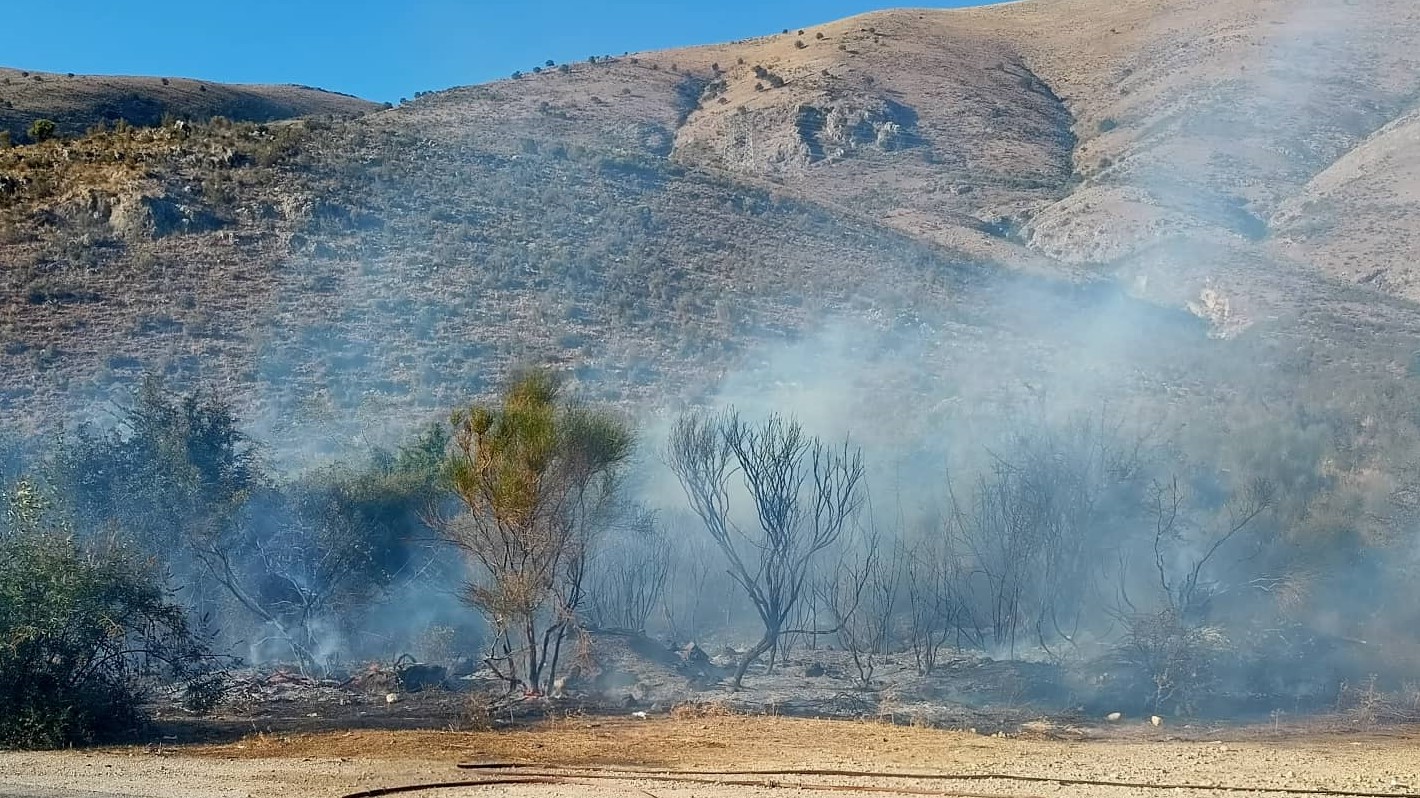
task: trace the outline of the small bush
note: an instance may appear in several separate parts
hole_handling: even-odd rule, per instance
[[[43,142],[54,138],[57,134],[57,124],[51,120],[45,119],[36,119],[30,126],[28,130],[28,137],[32,142],[37,143]]]
[[[1176,611],[1164,610],[1154,613],[1138,614],[1127,619],[1125,626],[1126,636],[1120,651],[1146,685],[1144,697],[1152,710],[1174,714],[1190,714],[1197,710],[1197,701],[1218,691],[1217,672],[1219,665],[1237,656],[1223,629],[1187,620]]]

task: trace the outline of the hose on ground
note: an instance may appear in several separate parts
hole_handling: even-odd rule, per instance
[[[686,784],[701,784],[725,787],[786,788],[809,791],[877,793],[938,798],[1044,798],[1044,796],[1014,794],[1007,797],[997,793],[860,785],[826,784],[780,782],[772,779],[741,779],[686,776],[629,771],[619,772],[609,770],[604,772],[579,772],[575,775],[529,774],[528,778],[514,777],[418,784],[379,788],[346,794],[341,798],[372,798],[431,790],[497,786],[534,785],[568,785],[591,786],[592,781],[632,781]]]
[[[461,770],[516,770],[521,774],[535,777],[564,776],[570,773],[580,777],[659,780],[679,780],[685,777],[735,777],[770,778],[796,776],[878,779],[903,779],[925,781],[1007,781],[1025,783],[1159,790],[1183,790],[1290,795],[1340,796],[1344,798],[1420,798],[1420,794],[1405,792],[1378,792],[1323,788],[1277,787],[1250,785],[1214,785],[1179,783],[1157,783],[1116,780],[992,773],[952,774],[946,773],[874,771],[835,769],[708,770],[672,771],[618,767],[563,766],[543,763],[470,762],[458,764]],[[897,792],[903,788],[883,789],[872,791]],[[794,784],[794,787],[812,788],[812,785]],[[904,792],[904,794],[957,794]],[[730,783],[717,780],[711,783]]]
[[[565,780],[531,777],[508,777],[485,779],[439,782],[368,789],[344,795],[342,798],[380,798],[386,796],[419,791],[485,786],[538,785],[561,784]]]

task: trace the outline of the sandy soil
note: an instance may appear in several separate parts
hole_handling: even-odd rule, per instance
[[[723,796],[824,794],[794,785],[840,785],[998,796],[1137,796],[1158,794],[1160,790],[1139,786],[1068,785],[1054,780],[1076,779],[1195,787],[1167,790],[1173,796],[1215,795],[1221,787],[1316,788],[1399,794],[1420,792],[1420,729],[1403,729],[1361,734],[1271,734],[1269,730],[1234,730],[1218,740],[1181,739],[1170,729],[1126,722],[1101,739],[1071,740],[996,737],[859,722],[801,720],[769,717],[717,716],[641,720],[578,718],[549,722],[522,730],[467,733],[358,731],[286,736],[258,735],[220,746],[0,754],[0,795],[45,798],[108,796],[259,798],[334,797],[372,788],[508,776],[456,769],[458,762],[526,762],[528,774],[558,773],[562,784],[465,788],[418,794],[540,796],[586,795]],[[784,768],[855,770],[920,776],[701,776],[701,782],[675,783],[656,775],[667,771],[759,770]],[[642,771],[623,775],[576,770],[580,766],[616,766]],[[989,777],[994,774],[1045,778],[1050,781],[1025,782]],[[927,773],[971,776],[970,781],[921,778]]]

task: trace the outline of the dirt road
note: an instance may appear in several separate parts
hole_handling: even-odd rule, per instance
[[[1049,733],[1084,739],[1005,738],[868,723],[726,716],[649,719],[576,719],[556,721],[523,730],[470,733],[436,732],[347,732],[286,736],[255,736],[233,744],[163,750],[117,749],[100,751],[0,754],[0,796],[31,798],[105,798],[118,795],[151,798],[335,798],[355,791],[400,785],[486,778],[507,773],[458,770],[456,764],[467,761],[512,761],[545,765],[526,772],[557,772],[563,783],[425,791],[413,795],[563,798],[570,796],[654,796],[658,798],[823,797],[825,786],[840,785],[873,794],[1028,796],[1123,798],[1137,796],[1290,795],[1285,790],[1321,789],[1390,794],[1420,794],[1420,730],[1356,733],[1266,733],[1236,729],[1209,740],[1196,737],[1207,730],[1174,730],[1127,724],[1107,730],[1054,730]],[[877,771],[913,775],[857,777],[840,775],[694,776],[690,783],[666,780],[665,771],[756,770],[785,768]],[[623,775],[578,769],[587,766],[622,766],[642,771]],[[1126,785],[1069,784],[1069,780],[1117,782]],[[970,777],[957,780],[924,777],[930,773]],[[1142,785],[1186,785],[1162,791]]]

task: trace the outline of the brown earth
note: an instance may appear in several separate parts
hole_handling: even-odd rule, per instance
[[[532,772],[559,771],[571,784],[497,789],[499,795],[616,795],[787,796],[823,794],[794,788],[796,784],[847,784],[902,789],[963,791],[981,795],[1143,796],[1159,793],[1146,787],[1069,785],[1054,780],[1096,780],[1143,785],[1195,785],[1168,791],[1175,796],[1216,795],[1219,787],[1317,788],[1405,794],[1420,780],[1414,749],[1419,740],[1412,729],[1342,735],[1321,731],[1237,730],[1214,737],[1185,739],[1175,730],[1134,724],[1095,740],[982,737],[974,734],[857,723],[759,717],[689,716],[657,720],[568,718],[513,732],[344,732],[318,735],[254,736],[237,743],[209,747],[0,754],[0,795],[71,796],[94,793],[145,796],[337,796],[360,789],[487,777],[453,767],[461,761],[527,762]],[[610,782],[568,769],[579,765],[625,767],[658,771],[801,769],[859,770],[902,775],[848,776],[705,777],[712,781],[769,780],[774,787],[652,781],[645,772],[624,774]],[[978,776],[962,782],[923,778],[922,773]],[[488,794],[489,788],[428,793],[434,795]],[[990,776],[1039,777],[1043,782],[1014,781]]]

